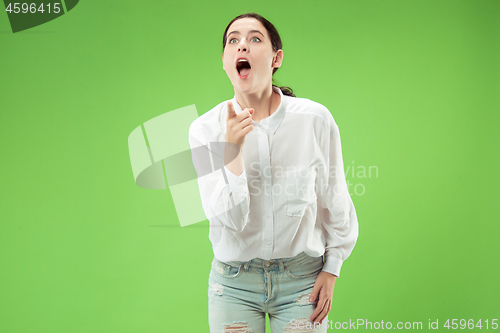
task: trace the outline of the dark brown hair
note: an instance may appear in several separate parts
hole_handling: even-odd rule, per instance
[[[270,37],[273,49],[275,51],[282,49],[282,44],[281,39],[277,30],[273,24],[260,15],[255,13],[246,13],[238,16],[233,19],[227,26],[224,32],[223,39],[223,47],[222,52],[224,52],[227,40],[227,35],[228,30],[232,23],[239,19],[246,18],[254,18],[261,22],[266,29]],[[282,91],[283,95],[297,97],[293,94],[293,90],[289,87],[284,86],[280,87],[276,86],[273,82],[273,86],[277,87]],[[279,68],[274,68],[272,73],[273,75]]]

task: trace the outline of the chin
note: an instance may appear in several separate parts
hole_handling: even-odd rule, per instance
[[[242,80],[238,78],[237,77],[235,82],[233,82],[233,87],[234,87],[242,92],[246,92],[247,93],[253,90],[254,86],[251,82]]]
[[[240,85],[235,88],[241,92],[241,93],[246,94],[250,94],[254,92],[254,87],[250,86],[242,86]]]

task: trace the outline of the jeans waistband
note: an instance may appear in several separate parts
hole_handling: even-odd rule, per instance
[[[322,256],[318,257],[313,257],[307,254],[304,251],[293,257],[289,257],[273,259],[267,260],[259,258],[254,258],[248,261],[230,261],[222,262],[218,260],[214,257],[214,261],[218,261],[224,264],[229,265],[235,267],[243,266],[247,271],[249,266],[267,268],[275,264],[282,269],[284,265],[289,266],[297,264],[301,264],[308,261],[313,260],[322,260]]]

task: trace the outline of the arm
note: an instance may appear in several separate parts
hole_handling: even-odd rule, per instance
[[[339,277],[342,264],[350,255],[355,245],[358,235],[358,224],[356,212],[351,198],[349,194],[344,171],[341,147],[340,135],[338,127],[330,113],[328,111],[329,119],[329,134],[328,143],[324,149],[323,163],[324,167],[322,171],[327,172],[322,177],[322,183],[320,187],[320,192],[318,196],[318,216],[321,222],[324,232],[326,243],[324,271]]]
[[[199,187],[202,205],[206,216],[212,225],[216,225],[230,229],[236,232],[242,232],[248,221],[250,199],[246,175],[241,150],[237,158],[228,164],[223,166],[222,160],[224,143],[207,142],[203,132],[203,128],[197,124],[193,123],[189,130],[189,143],[191,148],[193,161],[198,177],[197,181]]]

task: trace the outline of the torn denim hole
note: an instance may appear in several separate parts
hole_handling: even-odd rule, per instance
[[[222,324],[223,326],[223,333],[253,333],[253,331],[249,326],[247,322],[243,321],[235,321],[230,324]]]
[[[211,284],[210,282],[209,291],[211,295],[223,296],[223,285],[219,283],[212,282]]]
[[[294,301],[296,303],[300,306],[304,306],[308,305],[315,304],[315,302],[310,302],[309,299],[310,293],[308,294],[303,294],[296,298]]]

